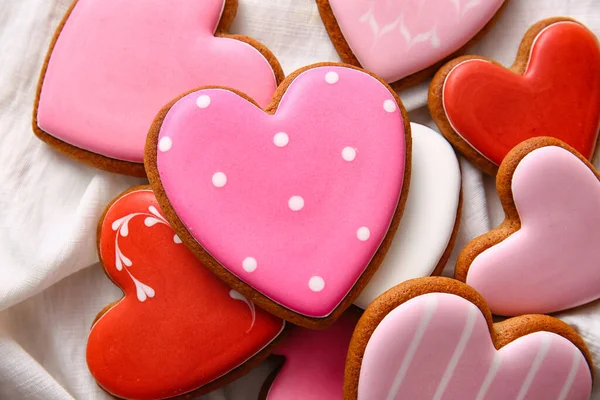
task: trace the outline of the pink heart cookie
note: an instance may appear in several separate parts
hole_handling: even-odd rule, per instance
[[[317,0],[320,13],[332,41],[343,61],[372,71],[397,87],[408,86],[426,78],[435,71],[435,65],[459,51],[469,43],[480,31],[484,30],[503,5],[503,0]]]
[[[263,387],[259,399],[264,400],[306,400],[341,399],[343,395],[343,377],[346,358],[351,337],[360,316],[359,309],[349,309],[330,327],[325,330],[310,330],[302,328],[291,329],[289,333],[278,346],[274,354],[283,359],[283,363],[269,378]]]
[[[600,257],[600,176],[583,156],[559,140],[550,138],[536,138],[524,142],[512,150],[502,163],[497,178],[497,188],[505,209],[506,219],[499,227],[472,241],[462,252],[457,263],[456,278],[466,282],[480,292],[487,300],[493,313],[506,316],[530,313],[550,313],[575,307],[600,298],[600,269],[597,264]]]
[[[217,274],[233,287],[270,312],[306,327],[324,327],[333,322],[351,303],[373,274],[383,258],[399,222],[407,193],[410,168],[410,126],[400,101],[390,87],[365,71],[340,64],[317,64],[297,71],[284,81],[266,112],[244,96],[223,88],[202,89],[183,96],[166,107],[157,119],[148,137],[146,165],[151,182],[163,209],[184,242]]]
[[[491,324],[491,315],[483,298],[467,285],[448,278],[420,278],[395,287],[377,299],[366,311],[356,327],[350,346],[345,375],[345,399],[413,399],[475,400],[536,399],[585,400],[590,399],[592,384],[592,368],[588,351],[582,340],[572,328],[557,319],[542,315],[532,315],[510,319],[496,324]]]
[[[174,97],[191,88],[209,85],[220,85],[242,90],[263,106],[267,104],[283,74],[274,56],[262,45],[249,37],[225,34],[235,16],[237,0],[179,0],[176,5],[166,0],[79,0],[73,4],[56,33],[40,78],[34,114],[33,130],[41,139],[70,157],[109,171],[144,176],[143,155],[146,134],[157,112]]]

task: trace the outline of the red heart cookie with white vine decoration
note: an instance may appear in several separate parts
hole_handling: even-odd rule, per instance
[[[470,56],[459,58],[448,63],[436,74],[429,91],[429,107],[433,118],[445,137],[472,162],[488,174],[494,175],[503,159],[510,150],[523,141],[538,136],[548,136],[557,138],[573,147],[588,159],[592,158],[596,147],[600,124],[600,46],[594,34],[578,22],[563,18],[553,18],[538,22],[528,30],[523,39],[515,62],[511,68],[507,69],[492,60],[480,57]]]
[[[527,400],[549,399],[566,400],[588,400],[591,396],[593,367],[588,349],[580,336],[568,325],[558,319],[543,315],[528,315],[510,319],[494,324],[484,299],[476,291],[465,284],[449,278],[431,277],[411,280],[393,288],[378,298],[368,307],[355,328],[347,358],[344,385],[344,399],[372,400],[376,399],[399,400],[465,400],[504,400],[508,399]]]
[[[143,157],[146,134],[158,110],[174,97],[192,88],[208,85],[220,85],[241,90],[254,97],[259,104],[266,106],[283,75],[277,60],[265,46],[246,36],[226,34],[237,12],[237,0],[177,0],[176,4],[169,0],[75,0],[56,33],[41,74],[34,112],[33,129],[37,136],[54,148],[72,158],[112,172],[144,176]]]
[[[162,214],[152,191],[147,187],[138,187],[120,195],[108,208],[100,222],[98,244],[99,254],[107,274],[126,294],[120,301],[101,313],[92,327],[87,343],[87,361],[90,371],[100,386],[114,396],[127,399],[159,399],[170,398],[194,391],[203,393],[224,385],[246,372],[265,358],[270,347],[283,330],[284,322],[257,308],[244,297],[224,284],[207,270],[181,242]]]
[[[401,217],[406,199],[411,166],[410,124],[397,94],[386,83],[364,71],[344,64],[322,63],[303,68],[289,76],[278,89],[269,108],[263,110],[245,96],[225,88],[200,89],[184,95],[164,108],[157,118],[149,134],[145,161],[149,177],[162,208],[184,243],[214,272],[235,289],[266,310],[293,323],[311,328],[328,326],[351,304],[380,264],[388,249]]]
[[[272,357],[281,359],[282,364],[266,381],[260,393],[259,400],[305,400],[328,399],[341,399],[343,394],[343,380],[346,358],[351,337],[361,313],[360,309],[352,308],[344,313],[333,325],[324,330],[312,330],[301,328],[290,329],[289,334],[283,339],[274,352]]]

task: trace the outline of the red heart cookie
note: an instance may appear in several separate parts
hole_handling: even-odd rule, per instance
[[[551,138],[533,138],[513,148],[501,165],[497,177],[497,189],[506,214],[505,221],[497,228],[471,241],[460,254],[457,263],[455,277],[476,289],[485,297],[493,314],[509,316],[533,313],[551,313],[579,306],[600,298],[600,245],[600,175],[584,157],[559,140]]]
[[[176,4],[168,0],[77,0],[73,4],[56,32],[40,77],[34,113],[33,129],[38,137],[56,149],[75,159],[112,172],[144,176],[143,157],[146,134],[157,112],[174,97],[191,88],[209,85],[220,85],[239,89],[254,97],[260,105],[267,105],[283,74],[275,57],[262,45],[249,37],[226,34],[237,10],[237,0],[178,0]]]
[[[366,72],[346,65],[325,63],[306,67],[289,76],[277,91],[270,107],[265,112],[245,96],[224,88],[205,88],[188,93],[170,104],[160,113],[149,134],[145,161],[149,177],[162,208],[182,239],[203,262],[232,287],[275,315],[305,327],[325,327],[333,322],[353,301],[382,261],[399,223],[407,194],[410,169],[410,125],[398,96],[388,85]]]
[[[492,60],[470,56],[457,59],[445,65],[434,78],[429,91],[429,107],[436,124],[451,143],[471,161],[487,173],[493,175],[508,152],[516,145],[527,139],[538,136],[549,136],[557,138],[572,146],[590,160],[595,151],[600,123],[600,47],[594,34],[577,22],[562,18],[543,20],[530,28],[523,40],[515,63],[510,69],[506,69]]]
[[[200,264],[191,252],[187,250],[163,216],[153,193],[148,187],[138,187],[122,194],[109,206],[100,222],[98,244],[100,258],[109,277],[124,291],[125,295],[120,301],[101,313],[92,327],[87,343],[87,363],[92,374],[100,386],[113,395],[127,399],[161,399],[174,397],[194,391],[207,392],[223,385],[243,374],[266,357],[270,347],[283,330],[284,322],[257,308],[244,297],[224,284]]]
[[[416,279],[397,286],[375,300],[367,309],[356,326],[350,345],[346,366],[344,399],[372,400],[376,399],[399,400],[409,399],[460,400],[468,399],[483,400],[529,399],[586,400],[590,398],[592,386],[592,365],[590,355],[584,342],[571,327],[557,319],[542,315],[528,315],[493,324],[490,312],[483,298],[469,286],[449,278],[434,277]]]
[[[348,309],[332,326],[324,330],[310,330],[302,328],[291,329],[289,333],[273,353],[283,359],[283,363],[266,381],[261,391],[259,398],[263,400],[306,400],[341,399],[343,394],[343,380],[344,370],[348,348],[352,334],[361,314],[359,309]]]

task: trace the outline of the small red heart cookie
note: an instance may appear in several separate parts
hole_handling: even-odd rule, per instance
[[[261,391],[259,398],[263,400],[308,400],[341,399],[343,395],[343,380],[346,358],[351,337],[361,313],[358,309],[354,308],[348,310],[331,326],[325,330],[310,330],[302,328],[293,328],[278,346],[274,357],[282,358],[282,364],[266,381]]]
[[[436,75],[429,90],[429,106],[432,116],[440,129],[450,142],[472,162],[488,174],[494,175],[503,159],[512,148],[526,139],[538,136],[548,136],[555,137],[571,145],[590,160],[595,151],[600,123],[600,46],[595,35],[578,22],[563,18],[554,18],[541,21],[528,30],[522,42],[515,62],[509,70],[486,58],[470,56],[459,58],[448,63]]]
[[[264,111],[246,96],[224,88],[204,88],[184,95],[164,108],[157,118],[149,134],[145,161],[149,177],[162,208],[184,242],[211,270],[252,301],[278,316],[305,327],[325,327],[339,317],[358,295],[382,261],[399,223],[408,190],[411,162],[410,124],[397,94],[385,83],[367,72],[347,65],[324,63],[303,68],[287,78],[277,91],[270,106]]]
[[[493,324],[491,315],[483,298],[469,286],[448,278],[435,277],[416,279],[397,286],[381,296],[367,308],[357,325],[350,344],[345,375],[344,398],[365,400],[382,399],[392,400],[409,399],[461,400],[468,399],[482,400],[531,399],[586,400],[590,398],[592,386],[592,365],[590,355],[584,342],[571,327],[557,319],[542,315],[528,315]]]
[[[600,175],[586,159],[569,146],[553,138],[535,138],[522,143],[510,152],[501,165],[497,177],[497,189],[505,210],[506,219],[499,227],[473,240],[460,254],[456,269],[456,278],[466,282],[484,296],[494,314],[510,316],[531,313],[550,313],[575,307],[600,298],[600,245]]]
[[[233,87],[251,95],[261,105],[267,105],[283,74],[275,57],[262,45],[249,37],[225,34],[236,14],[237,0],[178,0],[176,4],[168,0],[80,0],[74,2],[55,34],[40,77],[33,118],[33,129],[37,136],[54,148],[72,158],[112,172],[144,176],[143,157],[146,134],[157,112],[171,99],[189,88],[210,85]]]
[[[87,363],[92,374],[100,386],[113,395],[124,399],[165,399],[196,391],[203,393],[217,388],[242,375],[268,355],[268,350],[284,329],[284,322],[257,308],[244,297],[224,284],[200,264],[181,242],[162,214],[152,191],[147,187],[138,187],[122,194],[109,206],[99,225],[98,249],[101,260],[108,275],[124,292],[125,296],[98,316],[89,335],[87,347]]]
[[[489,29],[504,4],[505,0],[362,0],[317,0],[320,13],[333,44],[343,61],[356,66],[360,66],[376,74],[399,89],[415,84],[434,74],[440,62],[458,53],[481,34]]]

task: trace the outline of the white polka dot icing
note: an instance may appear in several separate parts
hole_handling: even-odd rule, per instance
[[[339,76],[336,72],[332,71],[329,71],[325,76],[325,81],[329,84],[334,84],[338,82],[339,80]]]
[[[325,287],[325,282],[323,278],[319,276],[314,276],[309,279],[308,285],[311,291],[316,292],[321,292]]]
[[[254,272],[257,268],[258,264],[256,259],[252,257],[248,257],[243,260],[243,265],[242,263],[243,269],[247,272]]]
[[[390,99],[384,100],[383,107],[386,112],[391,113],[395,112],[397,108],[397,105],[395,101]]]
[[[293,211],[299,211],[303,209],[304,207],[304,199],[300,196],[293,196],[289,199],[288,204],[289,208]]]
[[[211,98],[207,95],[200,95],[197,99],[196,103],[199,108],[203,109],[207,108],[210,104],[211,102]]]
[[[266,113],[241,96],[223,89],[205,89],[180,99],[166,117],[160,133],[172,138],[176,144],[169,153],[160,153],[157,162],[161,181],[174,211],[193,236],[218,263],[268,299],[288,309],[311,318],[322,318],[331,314],[365,271],[387,233],[402,191],[406,153],[404,125],[400,112],[388,114],[382,109],[384,100],[393,98],[387,86],[364,72],[350,68],[329,66],[310,69],[297,75],[289,85],[272,113]],[[215,189],[211,179],[216,172],[224,172],[228,177],[224,190]],[[211,96],[211,105],[200,113],[195,102],[200,94]],[[359,240],[357,231],[362,227],[368,227],[368,241]],[[328,72],[335,72],[339,78],[335,84],[328,83],[325,77]],[[319,276],[312,286],[321,290],[318,294],[310,289],[309,282],[312,276]],[[277,133],[284,133],[288,140],[276,139]]]
[[[227,182],[227,177],[225,173],[221,172],[216,172],[212,177],[212,182],[215,187],[220,188],[225,186]]]
[[[172,141],[170,137],[162,137],[159,142],[158,147],[159,151],[164,152],[166,152],[170,150],[172,146]]]
[[[351,147],[345,147],[342,151],[342,158],[346,161],[350,162],[354,160],[356,157],[356,149],[355,149]]]
[[[280,132],[276,134],[275,134],[273,139],[273,143],[278,147],[284,147],[288,145],[289,141],[289,135],[284,132]]]
[[[357,232],[357,236],[360,241],[367,241],[370,237],[371,234],[369,228],[365,227],[360,227]]]

